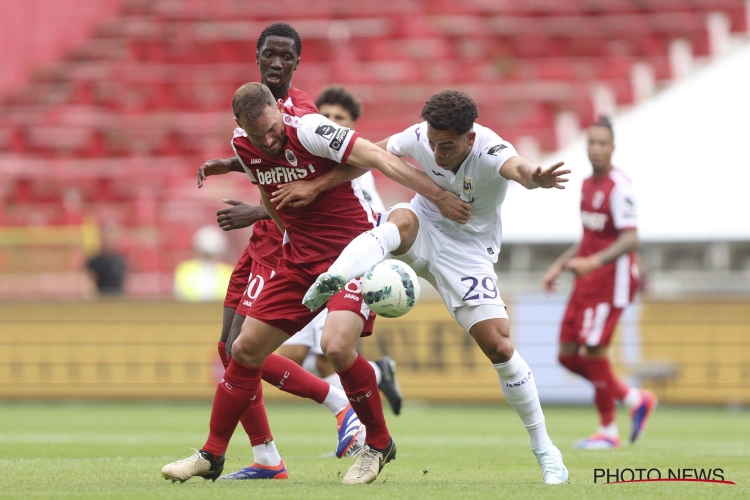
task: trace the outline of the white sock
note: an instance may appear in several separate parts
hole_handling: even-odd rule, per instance
[[[623,400],[624,405],[628,408],[634,408],[638,406],[642,403],[642,396],[640,390],[631,386]]]
[[[340,378],[338,374],[337,373],[333,373],[333,374],[323,378],[322,379],[327,382],[333,387],[340,389],[343,391],[343,387],[341,384]]]
[[[278,466],[281,462],[281,458],[275,446],[274,440],[269,442],[254,446],[253,445],[254,462],[260,465],[269,466]]]
[[[546,430],[545,420],[534,381],[529,367],[516,350],[508,362],[493,365],[499,376],[502,391],[506,399],[520,417],[530,436],[532,448],[538,448],[551,442]]]
[[[379,386],[382,380],[382,371],[379,366],[375,363],[371,361],[369,361],[369,363],[372,367],[375,373],[376,379],[376,384]]]
[[[337,387],[331,385],[329,392],[322,404],[332,412],[334,416],[341,412],[345,408],[349,405],[349,401],[344,391]]]
[[[378,227],[364,233],[352,240],[328,270],[342,271],[348,279],[360,277],[372,266],[384,260],[390,252],[399,247],[401,243],[399,229],[394,223],[386,222]]]
[[[597,433],[608,437],[613,439],[619,437],[619,429],[615,420],[606,426],[598,426]]]

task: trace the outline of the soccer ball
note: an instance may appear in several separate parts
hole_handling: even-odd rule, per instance
[[[366,272],[362,279],[362,291],[365,302],[372,311],[381,316],[393,318],[402,316],[411,310],[419,298],[420,286],[416,274],[411,267],[397,260],[389,259],[375,265]]]

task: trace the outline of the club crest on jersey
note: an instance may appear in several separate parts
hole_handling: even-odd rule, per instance
[[[316,129],[315,133],[321,136],[327,140],[332,138],[333,134],[337,129],[333,126],[325,123],[321,123]]]
[[[600,209],[603,204],[605,196],[603,192],[599,190],[597,191],[596,191],[592,197],[592,207],[595,209]]]
[[[472,196],[473,192],[473,177],[464,177],[463,182],[463,193],[466,199],[466,201],[470,203],[474,201]]]
[[[287,161],[293,166],[297,166],[297,159],[293,152],[289,149],[286,149],[285,154]]]
[[[487,154],[490,155],[496,156],[498,152],[508,147],[504,144],[500,144],[500,145],[493,146],[488,150]]]

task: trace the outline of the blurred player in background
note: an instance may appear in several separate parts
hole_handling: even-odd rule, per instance
[[[270,199],[280,184],[296,179],[314,179],[333,169],[338,163],[347,162],[358,168],[377,168],[390,178],[430,200],[439,212],[455,222],[466,223],[472,208],[453,193],[440,188],[426,175],[367,141],[350,129],[338,126],[321,115],[285,105],[262,84],[248,83],[237,90],[233,99],[233,110],[237,124],[232,145],[251,181],[258,186],[265,208],[284,233],[283,258],[250,309],[239,336],[233,344],[231,360],[217,389],[212,410],[209,436],[203,448],[190,457],[167,465],[161,470],[164,477],[185,480],[195,476],[215,478],[222,472],[226,448],[239,420],[248,418],[257,472],[261,469],[286,476],[286,469],[273,441],[263,402],[261,378],[272,352],[313,319],[318,311],[310,311],[301,303],[305,291],[351,240],[375,225],[373,214],[355,181],[324,191],[303,211],[290,206],[275,208]],[[373,482],[386,464],[396,457],[395,444],[386,425],[373,368],[356,350],[359,336],[371,334],[374,317],[363,303],[360,280],[352,280],[328,302],[329,315],[324,326],[321,345],[339,375],[349,400],[367,429],[366,445],[342,480],[347,485]]]
[[[595,403],[600,416],[600,426],[592,436],[576,443],[575,447],[585,449],[605,449],[620,448],[620,439],[617,425],[615,400],[621,400],[631,411],[632,423],[631,442],[635,442],[645,428],[648,417],[656,405],[656,397],[652,392],[631,387],[614,375],[609,357],[609,347],[615,327],[623,310],[632,300],[638,285],[638,269],[635,258],[639,243],[637,231],[637,204],[632,184],[622,171],[611,166],[611,158],[615,147],[612,125],[607,117],[602,117],[588,130],[588,156],[593,168],[593,175],[584,180],[580,207],[583,226],[583,239],[566,250],[548,269],[543,279],[543,287],[550,292],[554,290],[557,278],[564,269],[575,274],[575,285],[561,326],[559,360],[567,369],[591,381],[595,389]]]
[[[380,147],[398,156],[415,159],[437,185],[458,195],[472,207],[466,212],[468,223],[460,225],[443,217],[434,204],[418,194],[408,203],[397,204],[388,212],[380,215],[378,226],[354,239],[310,288],[305,296],[305,305],[314,310],[344,287],[349,280],[362,276],[369,268],[389,257],[403,261],[437,289],[455,320],[472,336],[497,371],[505,398],[518,414],[530,436],[531,446],[543,473],[545,484],[559,484],[567,481],[568,473],[559,450],[549,438],[531,369],[512,345],[507,311],[496,286],[497,277],[493,269],[500,249],[501,231],[500,211],[510,179],[528,188],[563,188],[565,170],[558,170],[562,162],[543,170],[518,155],[512,146],[492,131],[474,122],[479,115],[476,103],[462,91],[446,90],[431,96],[423,108],[421,116],[425,121],[378,143]]]

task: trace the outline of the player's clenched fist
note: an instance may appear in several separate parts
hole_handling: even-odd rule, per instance
[[[460,224],[466,224],[470,218],[472,208],[470,204],[463,201],[459,196],[452,192],[444,191],[438,199],[434,200],[435,203],[438,207],[442,216]]]
[[[197,182],[198,188],[201,188],[206,177],[214,175],[221,175],[229,173],[231,170],[231,164],[228,160],[222,159],[213,159],[205,162],[199,169],[197,173]]]

